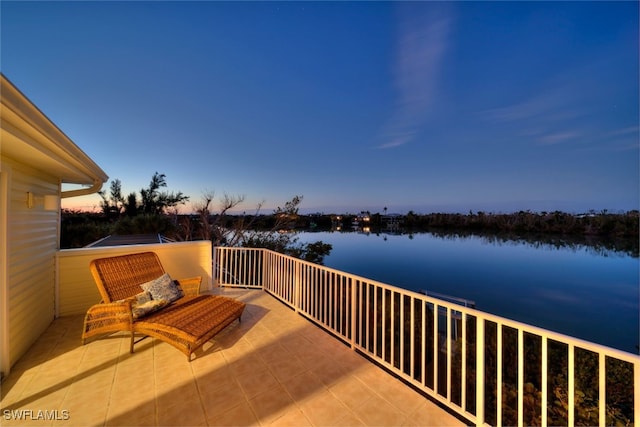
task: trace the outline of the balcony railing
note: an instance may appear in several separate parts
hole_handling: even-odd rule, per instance
[[[262,249],[232,248],[216,248],[214,256],[214,281],[220,286],[261,288],[411,385],[476,425],[633,425],[640,410],[640,356],[599,345],[480,311]]]

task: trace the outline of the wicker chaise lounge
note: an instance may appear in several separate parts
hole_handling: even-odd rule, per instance
[[[91,307],[85,317],[82,339],[84,345],[90,337],[121,331],[131,331],[130,353],[134,353],[134,341],[136,333],[157,338],[170,344],[186,354],[190,362],[192,354],[215,335],[241,316],[245,306],[243,302],[227,297],[199,293],[201,277],[197,277],[172,281],[173,290],[178,290],[179,297],[171,302],[158,299],[139,305],[141,296],[154,297],[153,292],[160,278],[168,278],[156,254],[152,252],[145,252],[91,260],[90,268],[102,298],[102,302]],[[150,304],[154,305],[156,310],[144,315],[137,308]]]

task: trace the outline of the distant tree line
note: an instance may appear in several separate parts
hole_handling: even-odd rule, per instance
[[[385,215],[362,212],[358,215],[350,214],[339,216],[339,222],[342,229],[356,228],[355,223],[359,227],[366,225],[374,232],[389,230],[391,224],[403,232],[422,231],[451,230],[460,231],[477,231],[503,233],[532,233],[574,235],[584,235],[606,237],[638,237],[640,231],[639,226],[639,210],[633,210],[623,213],[611,213],[605,210],[600,212],[590,211],[583,214],[572,214],[559,211],[543,212],[520,211],[515,213],[487,213],[480,211],[475,213],[471,211],[467,214],[457,213],[438,213],[420,214],[410,211],[405,215]],[[313,222],[315,218],[309,217],[309,223]],[[368,222],[363,222],[362,218],[368,218]]]
[[[534,233],[576,235],[576,234],[606,237],[638,237],[639,229],[639,211],[635,210],[619,214],[610,213],[605,210],[599,213],[592,211],[588,213],[579,215],[566,213],[559,211],[538,213],[527,211],[521,211],[509,214],[499,214],[479,212],[466,214],[458,214],[436,213],[424,215],[420,215],[410,212],[402,219],[404,227],[408,229],[442,229],[475,230],[516,233]]]
[[[255,215],[229,215],[229,211],[238,207],[244,200],[244,196],[230,196],[225,193],[219,201],[219,208],[214,211],[213,205],[215,198],[212,192],[205,193],[200,202],[194,204],[195,213],[187,215],[179,215],[177,207],[190,199],[182,193],[162,191],[167,185],[165,175],[155,172],[148,187],[140,189],[140,197],[134,192],[123,198],[121,181],[117,179],[110,183],[109,190],[99,192],[102,199],[99,213],[63,210],[61,221],[61,248],[83,247],[110,235],[159,234],[176,241],[209,240],[215,246],[263,247],[320,264],[332,249],[331,245],[320,242],[300,244],[294,232],[282,233],[282,230],[294,231],[299,220],[298,210],[303,196],[296,196],[268,216],[258,215],[261,205],[257,206]]]

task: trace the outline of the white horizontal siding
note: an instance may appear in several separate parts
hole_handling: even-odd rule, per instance
[[[26,165],[4,158],[3,167],[8,170],[9,188],[7,218],[7,273],[6,294],[8,298],[8,330],[9,356],[12,364],[22,356],[53,320],[55,303],[55,255],[58,243],[58,212],[44,211],[42,197],[46,194],[58,194],[59,190],[58,180]],[[27,191],[36,195],[35,206],[31,208],[27,207]]]
[[[145,245],[132,245],[108,247],[86,248],[59,250],[57,255],[58,273],[58,316],[85,314],[89,307],[100,302],[101,298],[89,269],[89,264],[91,260],[98,258],[150,251],[157,253],[166,272],[174,279],[202,276],[203,280],[201,290],[210,289],[212,281],[212,254],[211,243],[207,241],[199,241]]]

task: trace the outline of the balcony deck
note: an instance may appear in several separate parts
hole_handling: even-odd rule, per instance
[[[80,340],[82,318],[77,316],[58,318],[12,370],[1,386],[2,425],[99,425],[111,426],[134,425],[196,425],[389,426],[465,425],[462,422],[422,395],[373,364],[263,291],[226,289],[221,292],[245,301],[247,306],[240,325],[236,322],[197,352],[194,360],[188,364],[185,355],[162,341],[148,338],[137,344],[135,354],[128,353],[128,336],[117,334],[82,346]],[[60,420],[14,419],[7,412],[15,416],[56,417]]]

